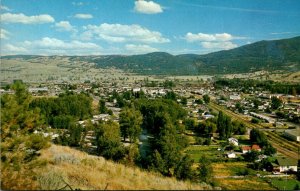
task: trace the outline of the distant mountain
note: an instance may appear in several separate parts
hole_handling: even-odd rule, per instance
[[[300,71],[300,37],[295,37],[295,38],[279,40],[266,41],[262,41],[229,50],[212,53],[204,55],[187,54],[174,56],[167,53],[157,52],[142,55],[124,56],[109,56],[93,60],[97,63],[98,67],[109,67],[113,66],[124,70],[144,74],[218,74],[231,73],[250,72],[262,70],[272,71],[276,70],[293,71]]]
[[[274,71],[274,70],[295,71],[300,71],[300,37],[296,37],[294,38],[280,40],[264,41],[258,42],[230,50],[217,52],[203,55],[198,58],[198,62],[202,62],[204,64],[199,67],[201,73],[230,73],[249,72],[261,70]]]
[[[221,51],[203,55],[189,54],[173,55],[163,52],[156,52],[140,55],[134,55],[130,56],[120,55],[92,56],[67,56],[72,61],[84,61],[96,63],[96,67],[103,68],[108,68],[113,67],[135,73],[149,75],[184,75],[207,74],[247,73],[261,70],[272,71],[276,70],[291,71],[300,71],[300,36],[294,38],[278,40],[262,41],[247,45],[242,46],[234,49]],[[16,58],[31,59],[36,58],[36,56],[29,55],[27,56],[18,56],[4,56],[1,58],[12,59]],[[57,56],[52,56],[48,59],[55,58]]]

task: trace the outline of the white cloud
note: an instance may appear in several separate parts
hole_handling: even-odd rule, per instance
[[[101,47],[97,45],[96,44],[87,42],[87,43],[82,42],[74,40],[75,41],[67,42],[54,38],[45,37],[40,40],[32,41],[25,41],[24,43],[26,46],[44,49],[44,48],[51,49],[67,49],[65,50],[72,49],[96,49]]]
[[[1,47],[1,51],[3,55],[19,54],[25,53],[27,52],[26,48],[18,46],[17,46],[10,44],[6,44],[2,46]]]
[[[192,42],[190,43],[196,42],[200,42],[201,46],[206,49],[211,49],[220,50],[224,49],[226,50],[238,47],[238,45],[231,42],[232,40],[241,39],[246,39],[245,37],[241,37],[235,36],[232,35],[227,33],[213,34],[208,34],[202,33],[194,34],[189,32],[189,33],[186,34],[184,38],[187,42]]]
[[[1,15],[1,18],[2,22],[7,23],[14,23],[31,24],[36,24],[51,23],[55,21],[53,17],[49,15],[45,14],[32,16],[27,16],[22,13],[17,14],[5,13]]]
[[[53,38],[45,37],[41,39],[33,41],[26,41],[19,43],[15,45],[8,44],[3,46],[4,54],[8,55],[11,54],[16,54],[25,53],[29,54],[50,55],[85,55],[100,54],[102,49],[102,47],[94,43],[77,41],[76,40],[72,41],[64,41],[59,39]]]
[[[152,31],[146,28],[142,27],[138,25],[130,25],[114,24],[110,24],[104,23],[98,26],[94,25],[89,25],[84,27],[85,33],[81,34],[81,38],[87,40],[94,38],[103,40],[114,43],[119,42],[132,42],[153,43],[165,43],[170,42],[170,40],[166,38],[163,37],[162,34],[156,31]]]
[[[0,29],[0,39],[9,39],[10,32],[8,32],[8,31],[4,29]]]
[[[126,46],[125,44],[125,49],[126,49],[128,53],[137,54],[146,53],[159,51],[158,49],[151,47],[148,45],[139,45],[131,44],[127,44]]]
[[[85,4],[82,2],[72,2],[72,5],[77,6],[83,6]]]
[[[233,43],[229,41],[221,41],[219,42],[201,42],[201,44],[204,48],[209,49],[224,49],[226,50],[238,47],[238,45]]]
[[[163,8],[158,4],[152,1],[138,0],[136,2],[135,0],[135,5],[134,10],[137,12],[147,14],[155,14],[163,12]]]
[[[234,37],[230,34],[226,33],[218,34],[206,34],[202,33],[194,34],[189,32],[189,33],[186,34],[185,38],[188,42],[205,41],[229,41],[233,39]]]
[[[6,6],[0,5],[0,10],[9,11],[11,11],[11,9],[10,9]]]
[[[91,19],[94,17],[90,14],[77,14],[73,17],[80,19]]]
[[[71,31],[75,32],[76,31],[74,27],[68,22],[70,21],[61,21],[57,23],[55,23],[55,26],[58,31]]]

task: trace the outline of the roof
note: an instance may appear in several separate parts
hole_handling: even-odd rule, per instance
[[[247,146],[243,146],[242,149],[243,150],[251,150],[251,147]]]
[[[255,144],[253,145],[252,146],[252,150],[261,150],[260,146]]]
[[[277,161],[280,166],[297,166],[297,160],[290,158],[283,157],[279,157],[278,156]]]

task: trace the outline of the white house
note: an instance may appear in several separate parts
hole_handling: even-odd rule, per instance
[[[275,166],[274,169],[275,171],[284,172],[290,172],[292,171],[297,172],[297,160],[291,159],[292,158],[279,157],[278,159],[277,157],[277,162],[278,166]]]

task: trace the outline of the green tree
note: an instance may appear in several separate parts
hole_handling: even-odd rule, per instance
[[[194,179],[195,175],[195,173],[192,167],[194,161],[187,155],[186,155],[181,158],[179,163],[177,165],[174,170],[175,177],[179,179],[185,180],[190,179]]]
[[[198,172],[198,177],[200,181],[208,183],[211,183],[213,175],[212,174],[213,172],[212,168],[211,163],[208,158],[207,159],[205,155],[202,155],[199,160],[199,167],[197,168]]]
[[[217,131],[218,129],[220,139],[225,139],[226,134],[225,131],[225,124],[226,126],[225,121],[226,119],[224,118],[226,118],[221,110],[218,115],[217,122]]]
[[[182,105],[187,105],[187,98],[186,97],[182,97],[181,102]]]
[[[124,108],[120,114],[120,125],[121,135],[124,139],[124,142],[127,137],[130,139],[130,142],[135,142],[142,131],[141,126],[143,118],[140,112],[141,111],[136,110],[133,108]]]
[[[99,99],[99,110],[101,114],[103,114],[107,113],[107,109],[108,110],[106,106],[105,105],[105,100],[101,99],[100,101]]]
[[[266,146],[268,143],[266,135],[261,131],[259,131],[259,130],[255,128],[251,130],[250,133],[250,138],[251,142],[254,142],[260,145],[261,146]]]
[[[280,106],[281,108],[282,102],[279,98],[275,97],[272,97],[271,100],[271,105],[272,109],[278,109]]]
[[[203,94],[203,98],[204,102],[208,104],[210,102],[210,98],[209,95],[205,94],[204,96]]]
[[[107,159],[112,159],[116,161],[121,160],[124,156],[125,152],[124,148],[121,143],[120,136],[120,129],[118,124],[112,121],[108,121],[107,123],[101,123],[96,126],[96,136],[97,150],[99,155],[103,156]]]
[[[70,146],[76,146],[74,147],[80,146],[81,137],[83,129],[82,129],[81,125],[72,124],[69,128],[69,131],[70,135],[68,139],[69,139],[68,141]]]

